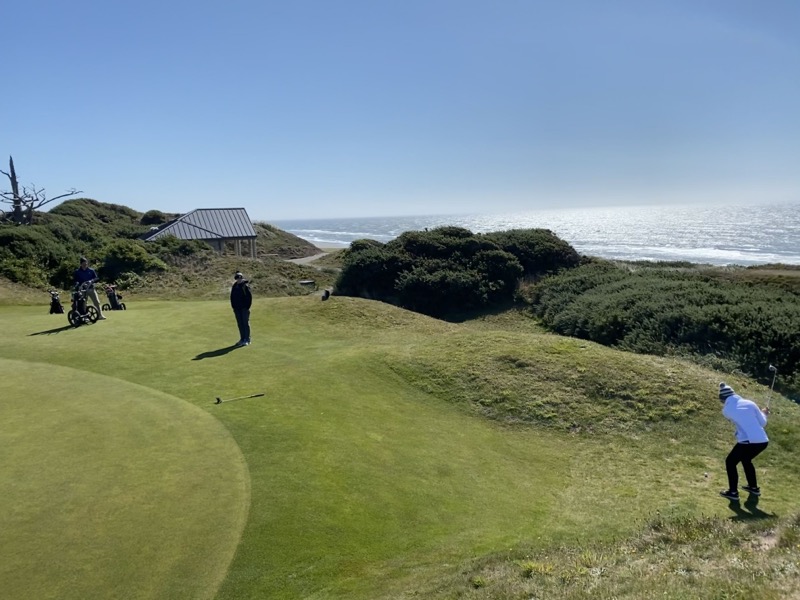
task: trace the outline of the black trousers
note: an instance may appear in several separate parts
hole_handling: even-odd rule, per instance
[[[741,462],[747,481],[748,487],[758,487],[755,468],[751,462],[754,458],[767,448],[768,442],[762,443],[737,443],[726,458],[726,467],[729,484],[729,490],[737,490],[738,486],[738,473],[737,466]]]
[[[232,310],[234,311],[240,336],[240,342],[250,342],[250,330],[249,319],[250,309],[244,308],[237,309],[235,308]]]

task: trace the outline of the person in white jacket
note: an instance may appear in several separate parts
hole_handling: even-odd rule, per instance
[[[738,464],[741,463],[747,480],[747,485],[742,487],[744,491],[756,496],[760,495],[755,468],[752,463],[753,459],[767,448],[769,440],[765,430],[769,408],[760,409],[753,401],[738,396],[731,387],[722,382],[719,386],[719,398],[723,405],[722,414],[735,425],[736,444],[726,458],[726,467],[729,485],[727,490],[720,492],[721,496],[734,501],[739,499],[738,486]]]

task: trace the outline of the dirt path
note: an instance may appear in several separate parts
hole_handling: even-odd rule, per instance
[[[306,257],[294,259],[287,259],[286,258],[287,262],[291,262],[297,264],[307,264],[312,262],[327,255],[329,252],[323,252],[321,253]]]

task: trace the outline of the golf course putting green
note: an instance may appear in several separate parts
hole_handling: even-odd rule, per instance
[[[76,369],[0,358],[4,382],[0,405],[0,485],[5,508],[0,513],[0,587],[5,598],[213,598],[226,573],[240,539],[249,508],[249,474],[241,452],[225,427],[210,414],[180,399],[149,388]]]

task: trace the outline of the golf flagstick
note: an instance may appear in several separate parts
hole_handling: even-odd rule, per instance
[[[265,395],[265,393],[258,393],[224,400],[223,401],[220,397],[216,397],[215,404],[220,404],[224,402],[229,402],[237,400],[261,397]]]

